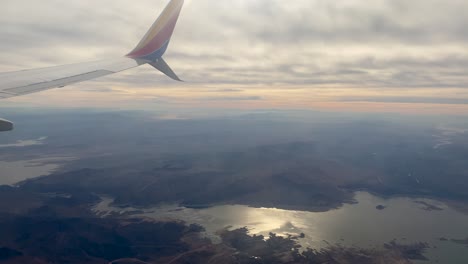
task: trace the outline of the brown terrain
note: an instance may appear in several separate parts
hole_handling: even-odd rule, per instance
[[[95,216],[89,209],[97,200],[95,196],[80,194],[67,196],[28,192],[17,188],[3,187],[0,193],[3,201],[21,198],[22,202],[15,206],[8,203],[0,203],[0,263],[13,264],[31,263],[35,264],[52,263],[132,264],[165,263],[171,264],[194,263],[332,263],[340,264],[355,263],[410,263],[414,259],[424,259],[422,254],[428,246],[424,244],[404,245],[390,243],[377,249],[363,249],[334,246],[319,251],[301,248],[297,241],[297,236],[281,237],[271,233],[269,237],[250,235],[246,228],[234,230],[220,230],[221,243],[214,244],[202,235],[204,228],[198,225],[190,225],[177,221],[156,221],[144,218],[136,218],[126,215],[101,218]]]

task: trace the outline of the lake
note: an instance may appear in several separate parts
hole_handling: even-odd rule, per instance
[[[216,241],[215,232],[228,226],[233,228],[248,227],[252,233],[266,235],[270,232],[281,234],[306,234],[305,238],[299,241],[304,247],[323,248],[330,244],[341,244],[347,246],[374,247],[395,240],[400,243],[427,242],[433,247],[424,255],[431,260],[423,263],[468,263],[468,249],[466,245],[462,245],[449,241],[441,241],[440,238],[457,239],[464,239],[468,237],[468,215],[455,211],[443,203],[429,199],[399,198],[383,199],[365,192],[359,192],[355,194],[358,203],[345,205],[341,208],[325,212],[312,212],[285,210],[270,208],[256,208],[240,205],[232,205],[220,206],[204,209],[192,209],[180,207],[173,205],[166,205],[153,208],[139,209],[130,207],[124,208],[112,206],[113,199],[105,198],[93,209],[98,215],[105,216],[113,212],[123,213],[141,211],[134,216],[144,216],[156,219],[179,219],[191,223],[198,223],[206,228],[208,236]],[[386,208],[382,210],[375,209],[378,205],[382,205]]]
[[[28,179],[50,174],[50,173],[59,168],[60,165],[53,164],[51,159],[35,159],[37,160],[19,161],[0,161],[0,185],[13,185],[21,181]]]

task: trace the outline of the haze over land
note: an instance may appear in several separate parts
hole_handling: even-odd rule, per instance
[[[352,201],[352,191],[365,190],[385,196],[394,195],[427,196],[440,199],[466,200],[465,162],[466,122],[459,118],[442,118],[437,121],[422,117],[406,117],[358,115],[344,115],[306,111],[278,112],[258,112],[222,118],[162,119],[156,114],[140,112],[114,112],[71,111],[63,113],[12,114],[21,126],[17,132],[6,136],[2,141],[13,142],[17,139],[47,136],[43,143],[21,146],[4,144],[2,156],[6,159],[21,159],[28,155],[30,159],[50,157],[74,157],[69,161],[63,161],[65,167],[48,177],[28,182],[23,186],[46,188],[53,192],[60,192],[60,188],[78,189],[115,196],[124,203],[152,205],[164,202],[180,202],[186,205],[206,205],[224,203],[237,203],[269,207],[298,208],[317,210],[327,210]],[[34,122],[39,116],[44,116],[40,124]],[[60,125],[65,129],[50,130]]]
[[[66,221],[71,218],[93,216],[91,209],[103,196],[115,198],[114,205],[135,207],[143,210],[165,204],[173,204],[193,208],[239,204],[251,206],[322,212],[355,203],[354,191],[367,191],[382,197],[408,197],[431,198],[444,203],[443,207],[424,200],[416,200],[412,210],[423,210],[447,213],[447,206],[466,213],[467,196],[465,191],[468,183],[464,178],[466,151],[466,123],[463,118],[446,116],[436,119],[426,116],[410,116],[324,113],[311,111],[282,111],[266,110],[226,115],[219,117],[210,116],[170,119],[164,113],[84,110],[69,110],[58,112],[48,110],[34,111],[3,108],[5,112],[16,119],[21,128],[1,139],[1,160],[9,161],[50,157],[45,163],[60,164],[61,168],[50,175],[21,182],[16,189],[5,189],[1,193],[4,201],[21,198],[21,203],[2,205],[2,212],[30,217],[34,220],[53,216]],[[397,250],[390,254],[386,251],[368,252],[363,253],[378,258],[385,256],[400,259],[421,259],[428,247],[432,248],[439,238],[431,235],[431,230],[427,230],[429,241],[416,241],[430,244],[408,244],[412,236],[405,244],[418,250],[417,255],[411,256],[396,249],[406,240],[401,240],[396,248],[383,247],[383,243],[374,245],[384,250]],[[468,234],[448,232],[441,225],[438,232],[455,241],[462,241]],[[117,225],[121,221],[141,212],[137,210],[128,214],[109,214],[110,219],[119,216],[117,222],[95,223]],[[21,139],[46,137],[40,144],[13,144]],[[444,254],[430,251],[428,256],[444,259]],[[359,248],[331,249],[338,254]],[[66,209],[63,203],[78,206]],[[354,238],[343,235],[350,244]],[[56,202],[51,194],[59,194]],[[305,234],[313,239],[314,232]],[[442,243],[456,247],[457,243]],[[110,261],[115,256],[106,256]],[[333,245],[340,241],[329,241]],[[59,126],[64,129],[50,129]]]

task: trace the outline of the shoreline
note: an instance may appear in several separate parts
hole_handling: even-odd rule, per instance
[[[386,201],[394,199],[408,199],[415,200],[414,203],[423,202],[418,200],[429,200],[438,203],[440,203],[462,214],[468,215],[468,202],[445,199],[441,199],[436,197],[425,195],[406,195],[402,194],[382,195],[376,192],[361,189],[352,192],[353,197],[352,200],[345,201],[340,204],[338,204],[327,206],[326,205],[322,206],[293,205],[287,204],[282,205],[280,204],[273,206],[258,202],[242,203],[215,203],[199,205],[194,205],[177,202],[164,202],[148,205],[141,205],[129,203],[119,203],[114,200],[117,199],[108,195],[97,195],[100,197],[105,197],[113,200],[111,206],[122,208],[126,208],[130,207],[140,209],[156,208],[161,206],[176,205],[181,208],[184,208],[198,210],[208,209],[221,206],[244,206],[257,209],[275,209],[289,211],[294,211],[318,213],[323,213],[343,208],[344,206],[358,204],[359,202],[355,197],[361,193],[366,193],[383,200]],[[438,206],[428,202],[427,205],[438,207]],[[439,209],[444,210],[444,207]]]

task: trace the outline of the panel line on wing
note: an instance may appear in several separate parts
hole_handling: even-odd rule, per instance
[[[63,78],[45,82],[37,83],[25,86],[6,89],[2,92],[10,93],[14,93],[14,95],[18,95],[31,93],[41,91],[47,89],[51,87],[59,87],[74,83],[80,82],[80,81],[92,79],[104,76],[115,73],[115,72],[107,70],[99,70],[86,73]]]
[[[18,94],[9,93],[1,91],[0,92],[0,98],[4,99],[7,98],[16,96]]]

